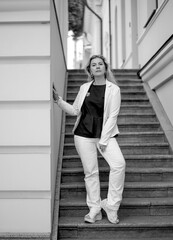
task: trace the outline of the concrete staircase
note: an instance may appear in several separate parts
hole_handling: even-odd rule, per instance
[[[119,212],[120,222],[117,226],[109,223],[103,211],[103,220],[92,224],[86,224],[83,220],[84,215],[88,213],[88,209],[85,202],[85,196],[84,175],[80,160],[76,152],[71,131],[76,117],[66,115],[65,128],[65,135],[61,176],[59,216],[58,239],[84,239],[82,240],[95,239],[123,240],[130,239],[162,239],[167,240],[173,238],[173,158],[167,141],[150,102],[144,90],[142,82],[138,77],[136,70],[116,70],[114,73],[121,89],[122,99],[122,105],[118,120],[119,129],[121,133],[117,139],[119,143],[126,160],[126,178],[122,204]],[[86,76],[83,70],[70,70],[69,75],[67,89],[67,101],[72,103],[76,95],[80,85],[86,81]],[[101,190],[102,198],[106,197],[108,184],[108,175],[109,169],[105,160],[99,155]]]

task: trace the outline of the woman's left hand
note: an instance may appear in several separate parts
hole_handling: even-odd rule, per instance
[[[104,152],[106,149],[106,145],[100,144],[99,145],[99,150],[100,148],[101,152]]]

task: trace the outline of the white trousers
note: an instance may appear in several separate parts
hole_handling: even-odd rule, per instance
[[[108,191],[107,196],[107,203],[112,210],[118,210],[122,199],[122,195],[124,187],[125,173],[125,161],[116,139],[117,138],[110,138],[107,146],[105,151],[101,152],[98,146],[99,138],[88,138],[82,137],[75,135],[74,140],[76,149],[81,159],[84,171],[85,177],[85,183],[87,195],[87,199],[86,199],[88,207],[93,210],[98,211],[101,209],[100,205],[101,201],[100,192],[100,187],[99,172],[98,165],[97,148],[101,154],[110,166],[109,181]]]

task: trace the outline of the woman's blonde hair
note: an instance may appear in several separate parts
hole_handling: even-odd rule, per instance
[[[94,80],[94,76],[92,75],[90,70],[91,62],[93,59],[98,58],[102,59],[105,66],[105,79],[106,79],[111,82],[112,82],[117,85],[117,83],[112,72],[108,63],[105,57],[101,55],[94,55],[92,56],[91,56],[87,64],[86,65],[85,70],[88,76],[88,81],[90,81]]]

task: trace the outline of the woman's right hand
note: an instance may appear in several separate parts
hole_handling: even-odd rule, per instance
[[[59,96],[56,89],[54,85],[54,82],[53,85],[53,98],[56,103],[59,99]]]

